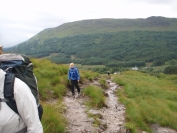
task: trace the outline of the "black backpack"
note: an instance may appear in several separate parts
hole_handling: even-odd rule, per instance
[[[1,55],[0,56],[0,68],[6,72],[5,76],[4,89],[4,96],[7,100],[7,104],[12,110],[18,114],[19,114],[17,108],[16,103],[14,99],[14,95],[13,91],[14,85],[14,81],[15,77],[18,78],[27,84],[31,90],[31,91],[34,96],[36,100],[36,103],[38,107],[38,112],[40,120],[42,119],[43,109],[42,105],[39,102],[39,95],[37,83],[37,80],[34,74],[33,73],[33,65],[29,58],[23,55],[15,54],[3,54]]]

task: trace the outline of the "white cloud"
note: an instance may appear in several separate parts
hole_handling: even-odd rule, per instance
[[[5,47],[9,47],[25,41],[39,32],[47,28],[51,28],[56,27],[64,23],[70,22],[87,19],[110,18],[146,18],[152,16],[177,17],[177,2],[174,0],[91,0],[87,1],[81,0],[38,0],[32,0],[28,1],[20,0],[8,0],[1,2],[0,7],[1,10],[0,15],[0,45],[3,45]]]

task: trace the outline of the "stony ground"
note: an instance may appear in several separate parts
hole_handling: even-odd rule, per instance
[[[87,99],[83,94],[77,98],[73,98],[69,91],[68,93],[64,98],[64,102],[66,106],[66,111],[65,115],[69,122],[66,133],[129,133],[124,127],[123,125],[125,121],[125,112],[126,108],[120,102],[119,104],[118,98],[115,94],[115,91],[117,91],[121,88],[116,84],[111,81],[112,80],[107,80],[108,85],[108,89],[105,89],[106,102],[105,100],[106,107],[103,108],[98,110],[94,109],[90,109],[85,106],[84,103]],[[177,132],[171,129],[167,128],[160,127],[159,125],[152,125],[153,131],[153,133],[177,133]],[[88,117],[88,113],[94,115],[98,116],[98,117],[97,121],[101,124],[97,125],[93,123],[95,123],[95,119]],[[96,81],[96,80],[91,83],[88,84],[99,85],[98,81]],[[143,131],[142,133],[147,133]]]

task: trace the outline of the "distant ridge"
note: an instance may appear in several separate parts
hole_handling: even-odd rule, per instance
[[[109,32],[128,31],[140,30],[145,31],[143,30],[150,31],[177,31],[177,18],[173,18],[157,17],[153,16],[145,19],[113,19],[109,18],[102,19],[98,19],[84,20],[66,23],[54,28],[45,29],[36,35],[32,38],[30,39],[36,39],[40,38],[45,39],[56,37],[62,38],[63,37],[80,35],[85,34],[92,34]]]
[[[33,57],[45,57],[57,63],[68,63],[72,61],[83,64],[103,64],[109,66],[127,66],[144,65],[148,62],[159,61],[164,63],[165,61],[173,59],[177,59],[176,50],[177,52],[177,42],[176,38],[177,34],[177,18],[167,18],[159,16],[154,16],[144,19],[112,19],[108,18],[102,19],[98,19],[84,20],[66,23],[54,28],[45,29],[34,36],[27,41],[5,50],[8,52],[12,52],[26,54]],[[122,63],[129,63],[127,64]]]

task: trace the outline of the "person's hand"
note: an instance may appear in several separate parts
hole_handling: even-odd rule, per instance
[[[78,81],[79,83],[79,80]]]

